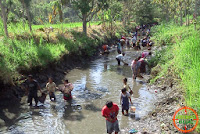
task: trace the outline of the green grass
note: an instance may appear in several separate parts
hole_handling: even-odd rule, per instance
[[[44,67],[53,62],[59,61],[62,56],[66,54],[73,54],[77,56],[92,56],[96,51],[97,46],[104,40],[97,37],[94,39],[87,36],[81,33],[70,30],[74,40],[65,37],[59,33],[55,33],[56,37],[59,40],[56,42],[48,42],[42,38],[42,35],[37,35],[35,31],[33,31],[33,34],[29,33],[28,24],[23,25],[22,23],[13,24],[9,24],[8,27],[9,33],[14,36],[11,38],[4,38],[3,24],[0,20],[0,29],[1,27],[0,33],[1,37],[0,46],[0,79],[4,81],[4,83],[12,83],[12,80],[18,77],[20,70],[29,70],[35,67]],[[34,29],[51,26],[53,25],[39,25],[33,27]],[[60,29],[61,24],[57,24],[52,26]],[[81,23],[75,23],[75,27],[81,25]],[[63,26],[70,27],[70,24],[63,24]],[[20,34],[20,38],[16,38],[19,36]],[[92,24],[98,24],[97,23]]]
[[[172,23],[170,24],[164,24],[157,26],[152,29],[153,31],[153,39],[156,40],[156,44],[158,45],[162,45],[163,44],[168,45],[168,48],[160,52],[157,52],[156,57],[154,57],[154,60],[157,60],[158,67],[155,67],[155,71],[159,67],[160,72],[156,75],[154,79],[151,80],[151,83],[155,82],[158,78],[165,76],[169,74],[176,79],[178,79],[177,78],[181,80],[180,85],[184,90],[185,92],[184,96],[185,94],[186,105],[193,108],[197,110],[198,114],[200,114],[200,44],[200,31],[194,31],[194,25],[190,25],[189,27],[185,26],[177,26]],[[196,131],[200,132],[200,125],[199,124]],[[197,29],[199,29],[200,25],[197,25]],[[170,72],[168,71],[171,70]]]
[[[35,30],[37,30],[43,28],[48,28],[50,27],[58,29],[65,31],[67,29],[75,28],[78,27],[82,27],[82,22],[76,22],[72,23],[68,23],[52,24],[36,25],[32,25],[32,29]],[[23,34],[29,32],[29,27],[27,22],[23,24],[24,23],[20,22],[18,23],[9,23],[8,26],[8,32],[14,34]],[[1,30],[0,31],[0,36],[3,36],[4,34],[3,23],[0,23]],[[92,22],[90,23],[91,27],[93,25],[97,25],[100,23],[98,22]],[[89,23],[86,24],[89,25]]]
[[[103,43],[105,36],[109,39],[110,37],[108,32],[102,33],[100,35],[99,31],[94,29],[95,32],[89,34],[93,36],[87,36],[70,28],[83,26],[81,22],[64,24],[60,24],[32,25],[33,31],[32,33],[29,32],[29,28],[27,22],[24,25],[22,22],[16,23],[12,23],[8,24],[8,30],[10,38],[6,38],[4,34],[4,30],[2,21],[0,20],[0,63],[0,81],[2,81],[6,84],[11,84],[15,79],[19,77],[22,70],[30,70],[35,67],[46,67],[50,63],[59,61],[63,55],[71,55],[84,58],[86,57],[93,56],[97,50],[97,47]],[[50,36],[50,41],[47,36],[45,32],[39,32],[44,30],[41,29],[47,27],[51,27],[59,29],[52,32]],[[120,33],[126,32],[123,27],[119,26],[118,25]],[[98,25],[100,22],[92,22],[91,25]],[[40,28],[40,31],[36,30]]]
[[[0,65],[0,69],[2,72],[0,75],[1,79],[4,79],[7,75],[15,77],[18,76],[18,70],[23,70],[32,68],[38,66],[45,66],[49,63],[59,59],[63,54],[67,52],[65,48],[65,44],[55,44],[57,45],[47,43],[43,43],[41,38],[41,40],[39,44],[37,44],[34,40],[34,39],[24,41],[20,41],[16,40],[7,39],[5,40],[0,42],[0,52],[1,56],[0,61],[1,59]]]
[[[59,29],[63,27],[64,28],[69,28],[82,27],[82,22],[73,22],[75,23],[71,23],[57,24],[51,24],[37,25],[33,25],[33,29],[37,29],[41,28],[48,27],[58,28]],[[90,25],[97,25],[100,23],[98,22],[91,22]],[[89,26],[89,23],[86,24]]]

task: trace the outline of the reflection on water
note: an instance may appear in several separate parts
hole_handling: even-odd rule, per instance
[[[146,89],[146,85],[141,78],[141,80],[132,81],[132,74],[130,66],[117,66],[117,63],[115,59],[117,52],[112,52],[109,56],[105,56],[90,63],[87,68],[80,68],[74,69],[69,72],[66,77],[74,84],[74,90],[72,93],[74,97],[73,101],[69,103],[63,101],[61,92],[56,92],[57,102],[50,102],[49,97],[44,105],[36,109],[34,108],[29,108],[26,103],[17,108],[19,109],[13,108],[11,112],[18,118],[9,119],[4,116],[5,123],[0,129],[0,133],[23,134],[41,134],[39,133],[48,134],[95,134],[101,134],[106,132],[105,123],[105,119],[101,115],[101,109],[105,104],[106,100],[111,100],[116,103],[119,104],[120,91],[123,87],[123,83],[122,81],[124,77],[128,77],[128,82],[133,90],[133,97],[132,95],[133,104],[136,108],[136,112],[128,117],[122,116],[121,111],[118,116],[120,127],[123,134],[124,128],[131,127],[131,122],[138,120],[142,117],[146,115],[153,107],[153,103],[156,97]],[[138,53],[131,50],[127,50],[126,53],[127,61],[130,63]],[[0,115],[1,119],[5,113],[3,113],[0,109]]]

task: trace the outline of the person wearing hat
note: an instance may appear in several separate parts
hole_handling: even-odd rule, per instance
[[[32,106],[32,99],[34,99],[36,108],[38,103],[38,97],[37,92],[39,89],[41,93],[42,93],[41,89],[37,81],[33,79],[33,77],[34,76],[30,75],[29,74],[28,79],[26,83],[27,84],[26,88],[28,92],[28,102],[30,105],[28,106]]]

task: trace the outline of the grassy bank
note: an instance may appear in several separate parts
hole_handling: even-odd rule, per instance
[[[65,55],[70,55],[83,57],[88,57],[93,56],[96,52],[98,46],[102,44],[106,40],[111,38],[107,32],[101,30],[101,26],[96,26],[92,28],[88,28],[88,36],[86,36],[80,32],[82,29],[72,29],[64,28],[63,30],[60,24],[54,25],[56,29],[49,34],[46,33],[47,25],[33,26],[33,31],[31,34],[29,31],[26,24],[26,30],[23,29],[23,23],[14,24],[10,24],[8,28],[8,33],[9,31],[10,38],[5,38],[3,31],[3,25],[0,20],[0,28],[2,29],[0,32],[0,62],[0,80],[4,82],[4,84],[9,84],[16,80],[20,75],[21,70],[30,70],[36,67],[46,67],[49,63],[53,63],[58,61]],[[117,30],[116,35],[119,35],[126,31],[120,26]],[[66,26],[69,24],[64,24],[62,26]],[[74,25],[78,26],[76,23]],[[96,23],[92,24],[95,25]]]
[[[92,56],[96,51],[97,46],[101,44],[103,40],[103,37],[95,35],[93,35],[93,38],[85,36],[82,33],[71,30],[66,33],[64,30],[62,34],[58,32],[54,33],[54,37],[49,41],[45,38],[45,33],[38,34],[36,29],[32,34],[23,30],[23,34],[20,32],[17,33],[16,29],[19,29],[19,25],[12,25],[13,29],[9,29],[9,33],[13,36],[11,38],[7,38],[1,37],[0,46],[0,78],[5,84],[10,83],[19,76],[19,72],[22,70],[30,70],[35,67],[45,67],[50,63],[58,61],[63,55],[73,54],[77,56],[81,55],[86,57],[88,56]],[[3,26],[1,22],[1,29],[3,29]],[[70,36],[70,38],[67,37]],[[20,34],[20,39],[19,37]]]
[[[156,55],[153,60],[154,60],[153,64],[158,66],[153,69],[154,77],[151,81],[151,83],[153,83],[158,79],[162,77],[168,78],[172,78],[175,81],[179,83],[180,87],[180,88],[184,89],[184,93],[186,104],[186,105],[195,109],[200,115],[200,58],[200,30],[199,32],[200,25],[197,25],[197,31],[194,30],[194,25],[189,26],[178,26],[172,23],[173,24],[164,24],[157,26],[152,29],[153,35],[153,40],[155,40],[156,44],[161,46],[166,45],[167,45],[167,47],[161,51],[156,53]],[[200,125],[199,123],[197,130],[199,133],[200,131]]]

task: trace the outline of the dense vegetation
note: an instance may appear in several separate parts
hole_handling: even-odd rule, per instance
[[[158,45],[167,45],[167,48],[165,48],[161,51],[157,52],[156,56],[153,60],[159,65],[155,67],[153,72],[156,71],[158,72],[154,79],[152,79],[151,83],[153,83],[158,79],[164,76],[167,76],[180,84],[180,88],[185,89],[184,96],[185,96],[186,106],[192,107],[193,108],[197,110],[198,114],[200,114],[200,72],[199,74],[200,66],[200,45],[199,47],[200,41],[200,30],[199,32],[200,25],[197,25],[197,31],[194,30],[194,25],[186,26],[179,26],[173,23],[164,23],[160,25],[153,28],[154,34],[154,38],[157,42],[155,43]],[[200,124],[198,127],[198,131],[200,131]]]
[[[199,0],[181,0],[177,1],[173,0],[72,0],[24,0],[3,0],[0,2],[1,12],[1,17],[4,23],[4,31],[7,36],[10,34],[7,31],[7,25],[14,23],[22,23],[24,26],[27,22],[29,25],[29,29],[32,30],[32,25],[42,25],[50,23],[51,24],[67,23],[78,22],[82,22],[82,25],[84,33],[87,33],[87,23],[95,21],[99,21],[105,25],[105,23],[109,24],[111,28],[115,25],[115,22],[120,21],[125,25],[129,24],[134,21],[139,24],[145,24],[155,22],[170,21],[168,20],[173,19],[175,23],[182,24],[184,16],[187,20],[187,24],[189,21],[188,16],[194,13],[194,12],[198,13],[200,9],[196,7],[198,7],[200,2]],[[178,21],[180,17],[180,22]]]

